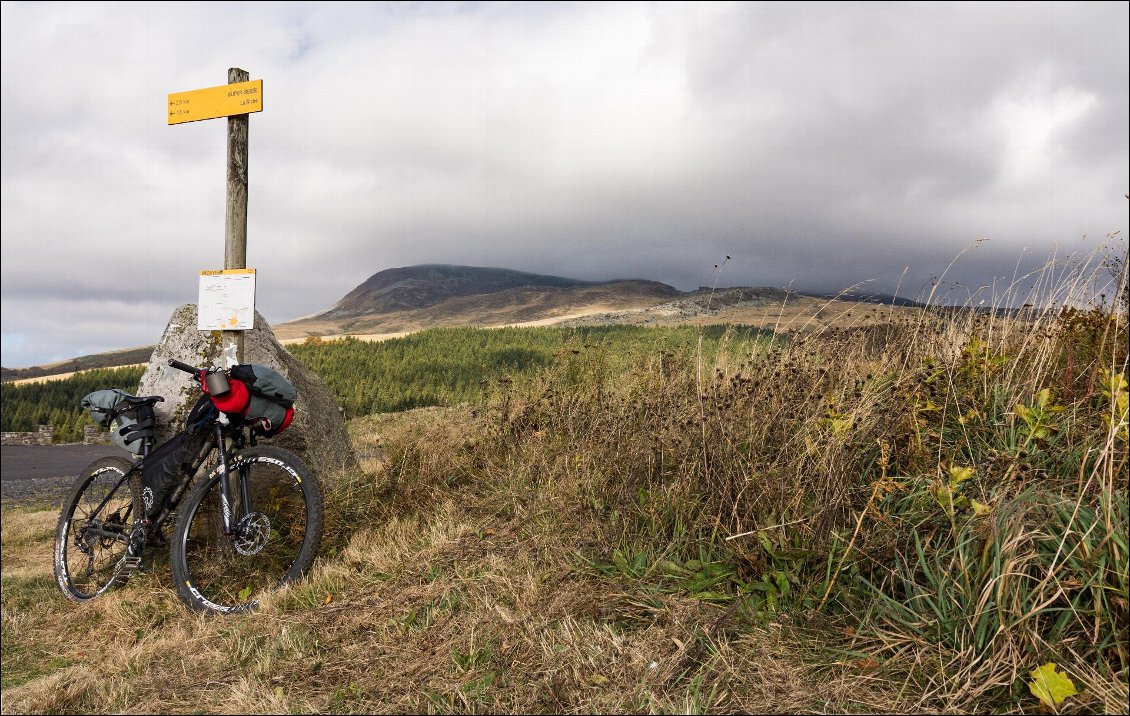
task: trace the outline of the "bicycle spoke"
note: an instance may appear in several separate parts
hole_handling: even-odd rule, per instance
[[[78,600],[93,598],[128,577],[120,573],[119,566],[126,549],[136,499],[133,486],[125,477],[132,464],[119,458],[104,458],[88,467],[78,481],[61,514],[56,536],[55,563],[56,582],[67,597]]]
[[[320,532],[320,500],[317,506],[318,513],[312,524],[308,495],[299,472],[281,461],[263,456],[242,457],[232,475],[232,514],[233,534],[224,534],[219,479],[213,479],[198,500],[186,510],[186,525],[176,546],[180,556],[173,565],[182,565],[184,589],[194,606],[219,611],[253,608],[262,594],[296,578],[313,558],[311,539],[315,549],[317,538],[310,530]],[[244,504],[244,485],[249,504]]]

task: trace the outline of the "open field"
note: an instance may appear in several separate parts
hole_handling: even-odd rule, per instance
[[[32,378],[24,378],[11,381],[11,385],[25,385],[40,382],[63,380],[79,374],[98,369],[84,369],[84,370],[50,374]],[[130,363],[113,366],[117,368],[126,368],[143,367],[147,365],[146,361],[139,363]]]
[[[46,378],[50,379],[63,375],[69,375],[87,370],[140,364],[148,360],[154,346],[143,346],[134,348],[112,351],[105,353],[90,355],[40,366],[17,369],[3,368],[3,382]]]

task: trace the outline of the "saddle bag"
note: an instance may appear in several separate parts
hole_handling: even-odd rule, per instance
[[[124,392],[118,389],[105,389],[92,392],[81,399],[80,407],[86,410],[97,425],[111,430],[111,439],[114,444],[134,454],[141,454],[143,431],[137,430],[138,420],[135,414],[128,414],[118,411],[125,406]]]

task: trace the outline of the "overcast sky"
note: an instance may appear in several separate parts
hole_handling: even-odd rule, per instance
[[[650,278],[687,290],[713,282],[713,267],[728,255],[719,285],[785,286],[833,292],[863,281],[868,289],[914,296],[938,274],[962,296],[982,285],[1005,286],[1016,272],[1057,255],[1093,251],[1111,231],[1125,247],[1128,179],[1128,3],[828,4],[650,4],[2,3],[2,365],[19,367],[156,341],[174,307],[197,299],[199,270],[223,268],[226,119],[167,126],[167,94],[227,83],[227,68],[239,66],[264,83],[264,110],[250,118],[248,265],[258,269],[258,308],[272,324],[323,310],[376,271],[423,262],[495,266],[588,279]]]

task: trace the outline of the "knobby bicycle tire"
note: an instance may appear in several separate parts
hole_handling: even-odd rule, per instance
[[[56,582],[65,596],[76,601],[88,601],[127,581],[132,570],[126,567],[124,560],[135,517],[143,513],[139,471],[131,472],[132,462],[120,457],[106,457],[93,462],[83,470],[63,503],[56,531],[53,559]]]
[[[232,501],[229,507],[236,534],[224,535],[220,496],[222,466],[218,466],[198,484],[181,508],[172,543],[171,555],[173,579],[179,596],[195,611],[229,613],[255,609],[263,595],[302,576],[312,565],[321,540],[324,507],[320,486],[312,471],[294,454],[276,447],[260,446],[241,451],[229,459]],[[250,514],[244,507],[240,487],[241,473],[247,477]]]

